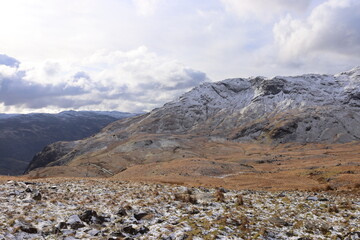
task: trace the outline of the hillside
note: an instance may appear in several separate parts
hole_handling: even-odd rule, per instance
[[[29,174],[36,177],[51,176],[114,176],[124,179],[134,176],[143,179],[177,178],[181,175],[195,177],[215,177],[233,176],[244,172],[261,174],[263,168],[255,164],[260,161],[273,161],[273,167],[264,172],[280,172],[294,170],[289,176],[297,175],[295,166],[300,166],[300,159],[310,160],[304,168],[317,168],[325,163],[355,167],[355,177],[358,172],[359,162],[357,158],[342,159],[342,154],[345,148],[351,156],[356,156],[359,150],[360,128],[356,127],[360,122],[360,67],[335,75],[310,74],[292,77],[276,77],[269,79],[261,77],[230,79],[214,83],[205,83],[184,94],[178,99],[148,113],[140,116],[114,122],[92,137],[77,142],[60,142],[50,145],[35,157],[28,170],[35,170]],[[298,163],[290,162],[294,168],[278,167],[274,164],[287,166],[288,162],[282,162],[292,158],[289,148],[298,153]],[[325,150],[320,152],[312,151],[306,157],[306,151],[314,146]],[[330,155],[327,150],[333,148],[336,153]],[[248,154],[257,154],[255,158]],[[188,171],[182,172],[183,167]]]
[[[108,124],[122,118],[132,116],[133,114],[116,112],[82,112],[69,111],[56,114],[0,114],[0,174],[7,175],[15,175],[22,174],[35,154],[40,151],[48,144],[59,141],[69,141],[76,140],[88,137],[97,132]]]

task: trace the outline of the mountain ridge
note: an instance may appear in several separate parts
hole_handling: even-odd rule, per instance
[[[162,107],[153,110],[149,113],[128,119],[117,121],[104,128],[101,132],[90,138],[72,143],[59,143],[65,151],[58,151],[57,146],[49,146],[48,151],[39,153],[32,162],[33,166],[39,167],[50,166],[82,166],[88,162],[98,163],[115,174],[127,167],[148,162],[157,161],[155,156],[163,161],[185,157],[193,157],[200,153],[192,145],[205,146],[207,141],[250,142],[264,144],[307,143],[345,143],[360,140],[360,129],[354,127],[360,124],[359,108],[360,104],[360,68],[358,67],[349,71],[334,75],[318,74],[309,74],[291,77],[280,77],[268,78],[260,77],[227,79],[219,82],[211,83],[205,83],[180,96],[177,100],[167,103]],[[106,160],[100,157],[113,156]],[[48,157],[55,154],[57,158]],[[36,169],[30,166],[29,171]],[[40,161],[44,164],[34,164]]]

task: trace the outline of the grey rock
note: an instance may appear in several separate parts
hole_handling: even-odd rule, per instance
[[[360,238],[360,232],[352,232],[345,234],[346,235],[342,238],[345,240],[359,240]]]
[[[35,234],[38,233],[38,229],[31,225],[30,223],[22,221],[23,220],[15,220],[15,222],[14,227],[18,228],[23,232],[31,234]]]
[[[95,223],[97,220],[98,216],[96,212],[97,211],[89,210],[87,210],[79,216],[80,220],[89,224],[91,223]]]
[[[9,193],[9,196],[16,196],[20,195],[20,192],[17,190],[14,191]]]
[[[146,212],[139,212],[141,213],[136,213],[135,212],[134,217],[136,220],[140,220],[149,214]]]
[[[34,227],[30,225],[22,225],[21,227],[20,225],[20,230],[27,233],[33,234],[38,233],[38,230]]]
[[[318,201],[318,197],[314,196],[309,196],[305,199],[307,200],[314,201]]]
[[[38,201],[40,201],[42,199],[42,195],[41,194],[38,190],[34,190],[33,192],[32,199]]]
[[[125,235],[120,231],[114,231],[116,232],[112,232],[111,235],[115,237],[125,237]]]
[[[149,228],[145,227],[147,226],[142,226],[138,229],[138,233],[143,234],[145,234],[149,232],[150,231]]]
[[[72,224],[77,222],[81,222],[81,220],[78,215],[73,215],[69,217],[67,221],[67,224]]]
[[[60,231],[62,232],[61,233],[65,236],[67,236],[72,235],[76,233],[76,231],[72,229],[64,229]]]
[[[88,223],[86,224],[101,224],[105,222],[106,221],[108,221],[107,217],[104,216],[98,215],[96,211],[91,210],[87,210],[78,217],[82,220],[81,221]]]
[[[25,185],[37,185],[37,183],[33,182],[24,182]]]
[[[124,210],[126,209],[122,207],[120,208],[119,209],[116,214],[120,216],[126,216],[127,214],[126,210]]]
[[[280,227],[283,226],[290,226],[290,224],[286,221],[283,219],[279,217],[273,217],[269,219],[269,222],[275,225],[276,226]]]
[[[87,233],[92,236],[96,236],[101,232],[99,230],[93,229],[87,232]]]
[[[69,237],[65,237],[64,240],[79,240],[79,239],[72,236],[67,236]]]
[[[81,228],[85,226],[82,222],[78,215],[74,215],[70,216],[66,223],[69,225],[70,225],[71,229],[76,229],[74,230]]]
[[[65,222],[60,222],[58,227],[60,228],[58,229],[66,229],[68,224]]]
[[[278,197],[285,197],[286,196],[285,193],[281,193],[276,196]]]
[[[123,232],[131,235],[136,235],[138,232],[138,230],[134,228],[132,227],[134,226],[125,226],[122,230]]]

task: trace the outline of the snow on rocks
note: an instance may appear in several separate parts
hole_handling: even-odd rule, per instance
[[[70,216],[66,223],[72,228],[70,229],[76,229],[81,228],[86,226],[82,223],[82,222],[78,215],[73,215],[71,216]]]
[[[276,192],[252,191],[248,190],[238,191],[222,189],[190,188],[181,186],[102,180],[41,180],[31,185],[32,191],[26,191],[30,184],[13,181],[0,184],[0,239],[66,239],[70,240],[83,239],[235,239],[360,239],[360,213],[359,198],[355,195],[344,195],[333,193],[314,193],[294,191]],[[33,192],[41,192],[41,200],[33,200]]]

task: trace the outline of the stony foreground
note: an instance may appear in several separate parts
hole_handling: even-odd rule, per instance
[[[235,191],[223,189],[189,188],[180,186],[100,180],[44,180],[31,182],[9,181],[0,184],[0,239],[145,239],[298,239],[360,239],[360,199],[354,195],[329,193],[291,192]]]

